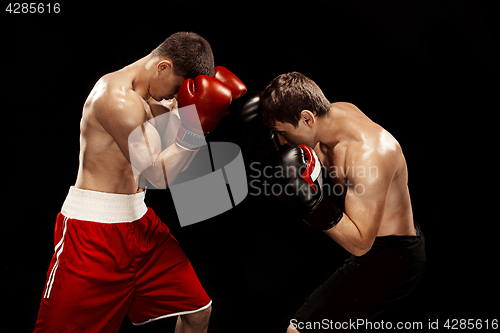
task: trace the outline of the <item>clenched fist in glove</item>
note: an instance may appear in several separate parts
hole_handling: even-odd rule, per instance
[[[240,98],[246,91],[246,86],[232,73],[224,67],[218,66],[215,69],[215,77],[204,75],[197,76],[194,80],[190,79],[185,80],[179,90],[178,95],[179,114],[182,124],[177,134],[176,143],[179,147],[189,150],[197,150],[204,142],[204,135],[214,130],[223,116],[227,114],[227,110],[233,99]],[[196,108],[187,107],[194,104]]]

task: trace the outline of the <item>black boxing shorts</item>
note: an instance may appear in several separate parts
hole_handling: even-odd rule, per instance
[[[309,332],[327,332],[333,329],[331,323],[338,323],[351,322],[360,319],[372,320],[405,297],[417,286],[423,275],[426,263],[425,242],[420,226],[416,225],[417,236],[389,236],[377,237],[370,251],[361,256],[351,256],[342,267],[336,270],[334,274],[312,293],[296,313],[290,323],[302,333]],[[325,326],[325,322],[330,324]]]

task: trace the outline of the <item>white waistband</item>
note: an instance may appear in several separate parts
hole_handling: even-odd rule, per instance
[[[105,223],[132,222],[138,220],[148,211],[144,201],[145,196],[145,192],[141,192],[134,194],[120,194],[99,192],[81,189],[71,186],[68,194],[62,207],[61,212],[65,217],[86,221],[91,221]]]

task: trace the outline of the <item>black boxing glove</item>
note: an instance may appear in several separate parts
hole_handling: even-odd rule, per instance
[[[261,111],[260,108],[260,97],[263,91],[252,91],[237,100],[233,101],[230,106],[231,114],[233,114],[237,117],[239,122],[246,128],[251,128],[264,125],[260,119],[259,120]]]
[[[276,182],[282,186],[282,191],[292,205],[307,223],[316,228],[322,230],[327,230],[335,226],[343,218],[343,212],[331,201],[323,195],[322,182],[322,166],[320,161],[312,148],[306,145],[300,145],[295,147],[283,147],[277,154],[277,166],[279,169],[275,174],[276,178]]]
[[[262,91],[253,91],[246,94],[237,100],[232,102],[230,108],[230,113],[228,117],[231,125],[229,130],[236,131],[238,134],[239,141],[238,143],[242,149],[246,160],[254,162],[262,162],[279,149],[279,142],[270,129],[263,124],[260,104]]]

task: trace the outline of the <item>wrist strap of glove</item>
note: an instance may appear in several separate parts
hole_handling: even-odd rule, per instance
[[[176,137],[176,145],[186,150],[193,151],[197,151],[201,146],[206,144],[205,138],[203,134],[196,133],[190,130],[183,124],[181,124]]]
[[[327,230],[332,228],[339,223],[343,216],[343,211],[337,207],[337,206],[334,202],[323,196],[318,204],[313,208],[312,212],[304,216],[303,215],[303,220],[310,225],[318,229],[323,230]]]

